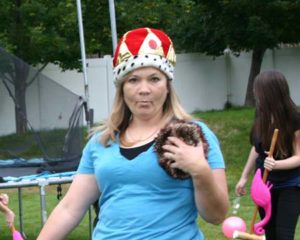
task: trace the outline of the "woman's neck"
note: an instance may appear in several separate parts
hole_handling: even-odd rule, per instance
[[[121,145],[125,147],[129,147],[140,146],[154,140],[157,135],[162,127],[165,125],[164,119],[161,117],[157,118],[145,119],[134,117],[136,118],[133,118],[126,130],[122,133],[121,134],[120,138],[121,142]]]
[[[151,128],[153,126],[157,126],[161,124],[161,123],[165,121],[163,115],[163,113],[159,112],[152,116],[132,116],[132,118],[128,127],[135,127],[139,128],[139,127],[143,128],[147,127]]]

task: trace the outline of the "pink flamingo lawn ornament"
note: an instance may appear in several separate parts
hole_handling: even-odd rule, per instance
[[[15,229],[14,225],[12,225],[10,229],[12,234],[12,240],[24,240],[20,232]]]
[[[254,203],[258,206],[263,208],[265,212],[265,217],[259,222],[255,224],[254,223],[253,229],[254,233],[258,235],[263,235],[265,232],[263,228],[268,222],[271,216],[271,209],[272,211],[271,204],[271,197],[270,190],[272,186],[269,182],[265,183],[262,178],[261,171],[261,169],[258,169],[253,179],[251,187],[251,196]]]
[[[256,217],[258,210],[259,206],[263,207],[265,211],[268,209],[268,214],[271,214],[271,195],[268,200],[268,192],[270,195],[270,188],[271,188],[270,184],[265,185],[264,183],[266,182],[269,173],[267,169],[265,169],[264,172],[262,181],[259,180],[259,179],[262,173],[258,174],[257,171],[255,175],[260,175],[260,176],[256,176],[256,180],[254,177],[253,181],[255,181],[255,184],[261,184],[261,190],[260,188],[261,193],[266,195],[262,197],[262,201],[260,202],[259,198],[261,198],[258,193],[253,193],[253,195],[251,191],[251,196],[254,202],[257,203],[254,201],[258,201],[258,203],[256,206],[251,223],[250,229],[250,233],[252,233],[256,231],[262,231],[260,227],[265,226],[265,225],[269,219],[271,215],[267,216],[267,212],[265,212],[266,214],[267,219],[263,219],[261,223],[258,225],[256,225],[256,229],[254,229]],[[278,136],[279,130],[275,129],[272,137],[270,149],[268,155],[270,157],[272,157],[274,152]],[[270,201],[270,206],[266,206],[268,205],[267,201]],[[254,189],[254,187],[252,188],[250,189]],[[257,229],[260,228],[260,230]]]

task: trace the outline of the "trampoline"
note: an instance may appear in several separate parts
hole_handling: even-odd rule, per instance
[[[0,189],[5,189],[14,188],[18,189],[18,198],[19,212],[20,230],[22,234],[24,234],[23,215],[22,188],[31,187],[38,187],[40,196],[40,208],[41,224],[44,225],[47,219],[46,200],[46,192],[45,187],[49,185],[60,184],[64,184],[71,183],[73,179],[75,172],[71,171],[72,172],[67,172],[54,174],[44,173],[35,175],[31,175],[19,177],[5,177],[1,180],[3,181],[0,185]]]
[[[76,0],[79,28],[79,32],[83,72],[85,97],[79,96],[66,89],[56,82],[42,74],[40,70],[35,69],[21,59],[8,53],[4,49],[0,48],[0,91],[3,97],[4,93],[3,88],[12,101],[7,103],[8,107],[1,112],[0,117],[10,115],[11,117],[8,122],[17,122],[21,120],[26,122],[26,135],[19,136],[17,123],[15,130],[8,130],[9,135],[13,135],[13,142],[8,135],[8,139],[14,144],[0,144],[0,189],[7,189],[14,188],[18,189],[19,218],[20,222],[20,230],[24,236],[23,215],[22,189],[28,187],[38,187],[40,198],[40,212],[42,226],[46,221],[47,217],[46,204],[46,191],[45,187],[49,185],[58,185],[71,183],[80,160],[84,143],[83,112],[85,113],[85,119],[88,132],[93,123],[93,109],[89,109],[88,96],[88,87],[83,29],[81,11],[81,0]],[[26,76],[25,84],[24,101],[17,101],[17,98],[23,95],[15,95],[20,89],[18,76]],[[92,236],[92,206],[89,210],[89,224],[90,240]],[[35,159],[31,159],[32,148],[39,148],[39,154],[35,154]],[[10,112],[14,107],[15,113]]]
[[[46,223],[48,213],[47,212],[46,191],[46,187],[52,185],[58,185],[67,184],[71,183],[75,175],[76,171],[70,171],[68,172],[58,173],[54,173],[44,172],[40,174],[28,175],[24,175],[20,177],[10,176],[1,178],[0,189],[17,189],[18,193],[18,211],[20,231],[24,238],[26,236],[26,232],[24,228],[24,213],[22,193],[22,188],[33,187],[39,187],[40,207],[40,211],[41,227]],[[91,240],[92,237],[93,226],[92,211],[92,206],[88,210],[89,230],[89,234]],[[13,171],[13,175],[17,175],[14,168],[10,169],[7,171]],[[19,170],[23,173],[25,173],[20,170],[25,170],[22,168]],[[34,167],[32,171],[36,170]]]
[[[85,113],[85,118],[90,121],[92,112],[87,110],[87,104],[84,98],[75,94],[36,70],[20,59],[6,52],[0,48],[0,89],[11,98],[10,107],[19,113],[26,122],[27,126],[27,132],[20,134],[16,129],[12,129],[6,134],[1,134],[0,149],[0,189],[17,189],[20,227],[20,231],[25,238],[24,221],[24,214],[22,194],[22,189],[30,187],[39,187],[40,208],[41,226],[45,223],[47,218],[46,203],[46,186],[53,185],[70,184],[72,181],[80,160],[84,143],[84,138],[83,113]],[[14,66],[19,65],[23,67],[24,73],[28,72],[28,79],[34,75],[35,79],[26,91],[26,99],[27,115],[17,106],[14,85],[10,84],[16,80],[12,78],[16,76]],[[0,122],[6,122],[1,118],[9,118],[9,122],[15,122],[16,115],[1,109]],[[90,233],[92,228],[91,220],[90,221]]]

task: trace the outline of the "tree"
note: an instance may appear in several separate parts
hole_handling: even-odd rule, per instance
[[[70,69],[81,69],[80,54],[80,46],[78,30],[76,1],[72,0],[17,0],[13,1],[0,1],[0,14],[2,18],[0,22],[0,47],[22,59],[27,63],[38,68],[38,74],[49,63],[58,64],[63,70]],[[115,1],[116,7],[117,23],[118,31],[122,34],[130,29],[147,26],[156,28],[167,29],[171,26],[172,21],[176,16],[177,12],[173,10],[176,5],[187,1],[169,0],[163,1],[157,0],[149,1],[143,0],[139,1],[131,0],[124,1]],[[87,56],[92,57],[98,57],[107,54],[112,54],[112,46],[108,0],[81,0],[83,21],[85,37],[85,43]],[[34,77],[30,77],[24,65],[13,62],[9,64],[2,62],[2,75],[1,79],[7,88],[15,98],[16,126],[17,133],[23,133],[27,131],[26,115],[26,90],[30,84],[34,81]],[[14,74],[2,76],[8,68]],[[169,33],[173,31],[166,31]]]
[[[178,16],[175,15],[176,11],[173,10],[180,1],[181,0],[151,0],[153,1],[143,0],[138,1],[134,0],[127,0],[125,1],[115,1],[116,5],[116,15],[118,32],[122,35],[129,30],[136,28],[143,27],[149,27],[161,29],[169,33],[173,32],[168,30],[172,24],[171,21]]]
[[[38,73],[49,63],[58,64],[63,70],[70,69],[81,69],[80,57],[80,45],[78,29],[76,1],[72,0],[61,1],[59,0],[16,0],[14,1],[0,1],[0,12],[1,16],[0,27],[0,47],[1,47],[20,58],[29,64],[38,67]],[[20,134],[26,132],[27,128],[26,115],[26,89],[34,80],[34,76],[30,77],[28,70],[25,65],[12,59],[11,63],[2,64],[2,76],[1,78],[8,90],[14,93],[15,102],[16,124],[16,132]],[[104,19],[108,19],[108,12],[107,1],[86,0],[82,2],[83,14],[87,23],[88,36],[86,43],[87,49],[90,53],[97,54],[107,51],[106,47],[109,40],[109,27],[108,20],[100,21],[102,15]],[[11,75],[3,75],[9,66]],[[107,41],[102,41],[105,37]]]
[[[70,67],[74,68],[79,66],[77,59],[78,59],[80,54],[79,45],[74,41],[75,37],[78,39],[78,35],[74,29],[76,22],[76,17],[69,8],[75,9],[71,2],[62,4],[61,1],[54,1],[50,0],[40,1],[28,1],[17,0],[13,1],[1,1],[0,8],[5,9],[1,14],[3,21],[0,22],[1,26],[0,45],[7,50],[31,65],[35,65],[40,64],[40,72],[49,62],[57,63],[64,67]],[[29,79],[29,69],[24,62],[23,64],[12,57],[11,67],[13,68],[9,78],[2,79],[7,87],[9,85],[14,92],[16,111],[16,131],[20,134],[26,132],[27,128],[26,115],[26,89],[34,79]]]
[[[192,0],[185,2],[189,2],[189,14],[182,14],[183,18],[176,23],[177,31],[175,38],[175,42],[184,50],[201,52],[213,56],[219,56],[224,54],[224,49],[229,48],[237,56],[243,51],[252,51],[252,60],[248,80],[247,91],[245,99],[245,106],[254,106],[253,87],[253,82],[255,77],[260,71],[264,54],[267,49],[273,49],[278,48],[283,44],[295,44],[300,42],[300,21],[299,17],[300,11],[300,1],[296,0],[287,0],[283,1],[277,0],[242,0],[238,1],[222,0]]]

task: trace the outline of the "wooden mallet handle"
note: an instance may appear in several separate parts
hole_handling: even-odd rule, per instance
[[[273,133],[271,144],[269,152],[268,157],[272,157],[274,152],[278,136],[278,134],[279,130],[277,129],[275,129]],[[264,169],[263,178],[263,182],[266,182],[267,178],[269,173],[267,169]]]
[[[233,239],[240,239],[255,240],[264,240],[266,239],[265,236],[258,236],[254,234],[250,234],[245,232],[238,231],[234,231],[233,235]]]

